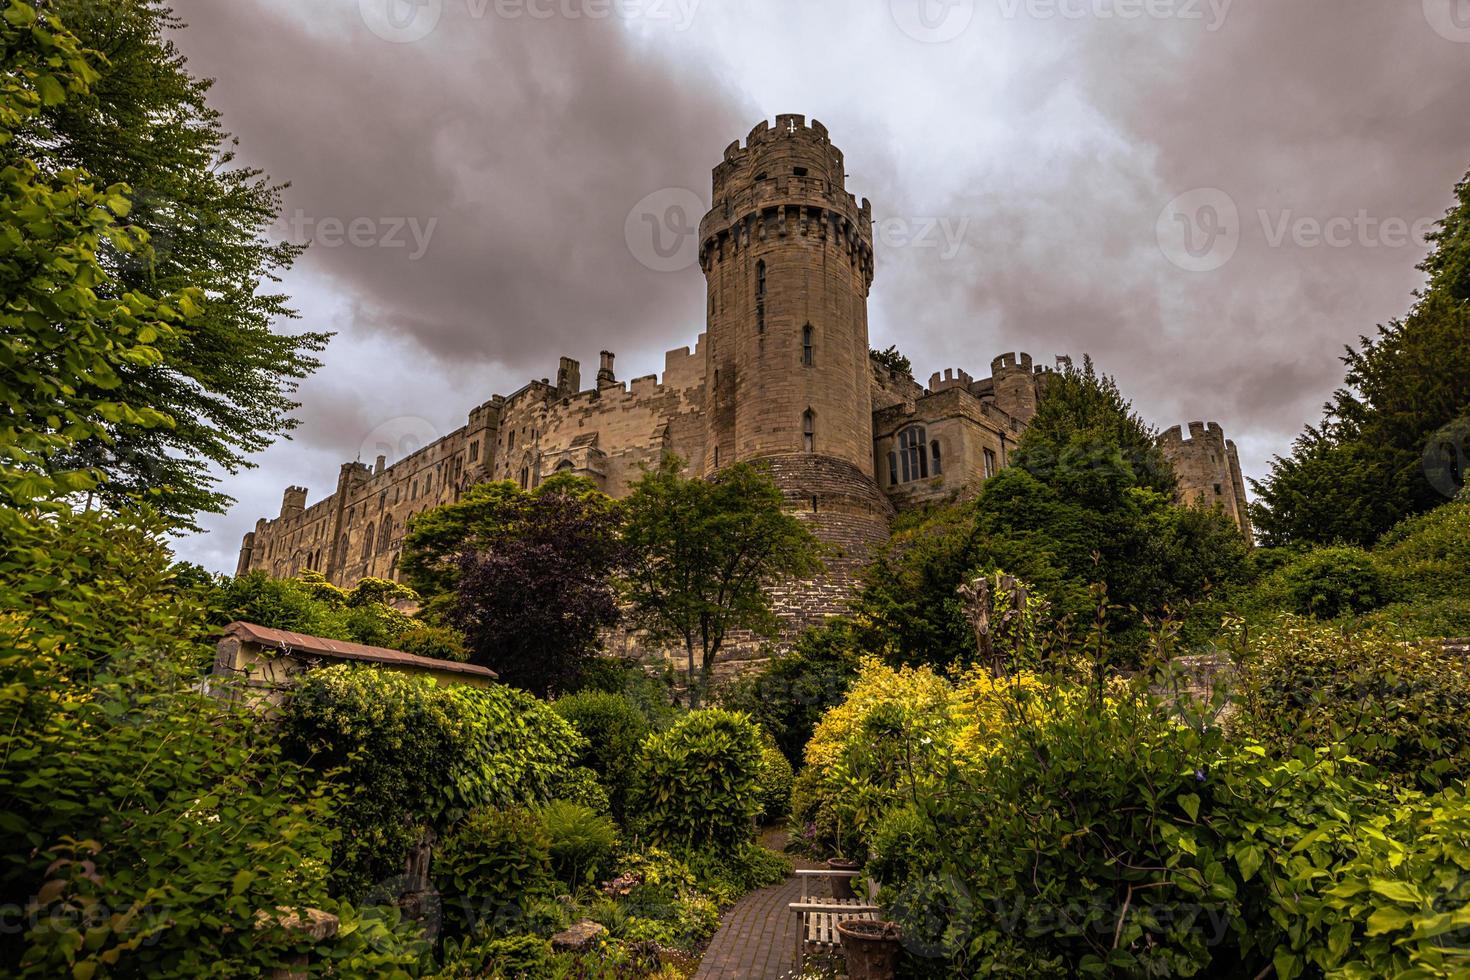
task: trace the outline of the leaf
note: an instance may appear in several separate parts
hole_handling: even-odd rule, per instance
[[[1264,859],[1264,849],[1258,844],[1253,844],[1238,851],[1235,856],[1243,881],[1250,881],[1259,869]]]
[[[1189,793],[1178,796],[1178,801],[1192,821],[1197,821],[1201,802],[1199,796],[1193,793]]]
[[[1376,910],[1368,919],[1366,931],[1367,935],[1374,936],[1403,928],[1412,921],[1412,915],[1404,910],[1389,907]]]
[[[1405,882],[1386,879],[1375,879],[1370,882],[1370,889],[1376,894],[1394,901],[1414,905],[1422,905],[1423,897],[1417,889]]]

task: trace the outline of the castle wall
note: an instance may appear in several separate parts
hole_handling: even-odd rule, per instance
[[[874,470],[880,487],[899,509],[967,497],[977,493],[985,479],[1007,465],[1009,456],[1025,427],[994,404],[972,394],[969,378],[961,373],[961,378],[934,376],[924,397],[874,412]],[[917,462],[928,475],[904,481],[903,456],[908,452],[911,478]],[[922,434],[920,452],[904,439],[905,433]]]

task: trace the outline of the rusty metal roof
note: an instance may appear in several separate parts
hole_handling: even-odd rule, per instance
[[[489,668],[471,664],[423,657],[395,650],[280,630],[237,620],[224,628],[223,634],[279,651],[313,654],[331,658],[482,676],[491,679],[498,679],[498,674]]]

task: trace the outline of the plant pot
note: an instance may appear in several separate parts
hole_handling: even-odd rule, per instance
[[[895,975],[896,963],[900,949],[901,933],[898,924],[886,921],[852,920],[839,923],[838,930],[846,959],[848,980],[891,980]]]
[[[853,899],[857,897],[852,887],[853,878],[833,875],[829,880],[833,897],[837,899]],[[854,872],[860,869],[861,865],[855,860],[842,858],[833,858],[826,861],[829,870]]]

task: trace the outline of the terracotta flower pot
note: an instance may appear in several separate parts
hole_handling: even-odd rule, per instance
[[[833,897],[839,899],[853,899],[857,897],[852,887],[852,877],[834,875],[829,879]],[[861,866],[859,862],[855,860],[842,858],[830,858],[826,863],[830,871],[857,871]]]
[[[848,980],[891,980],[895,975],[896,963],[900,949],[901,933],[897,924],[885,921],[853,920],[839,923],[838,930],[846,959]]]

